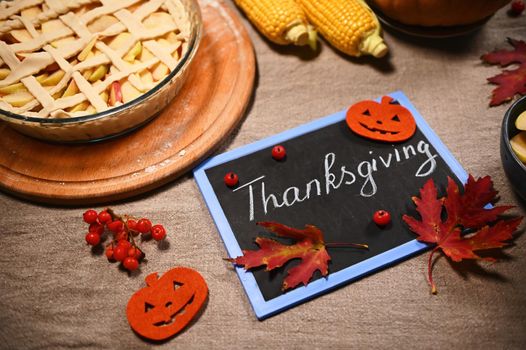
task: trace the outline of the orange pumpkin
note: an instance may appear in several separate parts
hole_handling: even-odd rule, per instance
[[[410,111],[397,103],[394,99],[388,96],[383,96],[380,104],[379,102],[368,100],[359,102],[350,107],[346,115],[346,122],[350,129],[359,135],[373,140],[389,142],[400,142],[409,139],[416,132],[416,123]]]
[[[389,17],[402,23],[410,25],[431,26],[451,26],[472,24],[492,15],[498,10],[510,2],[510,0],[371,0],[372,5]]]
[[[154,340],[164,340],[173,336],[182,330],[196,315],[202,307],[208,296],[208,288],[204,279],[197,271],[183,267],[178,267],[168,271],[159,279],[157,273],[149,274],[145,280],[148,287],[138,290],[130,299],[127,306],[127,318],[132,329],[143,337]]]

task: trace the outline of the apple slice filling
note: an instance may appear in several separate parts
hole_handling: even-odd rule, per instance
[[[22,10],[9,18],[14,28],[5,29],[6,20],[0,24],[0,108],[20,114],[50,118],[57,116],[78,116],[96,113],[120,104],[130,102],[153,88],[171,73],[183,56],[188,46],[188,32],[189,25],[184,8],[178,0],[137,1],[131,6],[116,6],[114,14],[100,9],[104,6],[98,1],[71,2],[69,12],[60,9],[50,9],[46,2]]]

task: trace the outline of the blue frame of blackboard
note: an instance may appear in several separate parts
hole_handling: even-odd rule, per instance
[[[429,245],[419,242],[415,239],[390,250],[334,273],[330,273],[326,278],[317,279],[306,286],[299,287],[271,300],[265,301],[254,277],[250,271],[246,271],[241,267],[236,267],[236,271],[250,301],[258,319],[261,320],[280,312],[344,284],[349,283],[357,279],[428,249]],[[194,170],[194,176],[226,247],[229,257],[236,257],[242,255],[242,251],[237,241],[205,172],[208,169],[228,161],[233,160],[322,128],[341,121],[345,119],[347,109],[339,112],[236,149],[211,158],[205,161]],[[437,151],[460,181],[466,183],[468,176],[466,172],[415,108],[402,91],[388,94],[411,111],[418,127]]]

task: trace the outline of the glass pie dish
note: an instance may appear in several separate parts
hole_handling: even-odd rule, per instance
[[[185,40],[185,48],[181,52],[179,59],[167,75],[150,89],[143,92],[137,97],[128,101],[120,97],[122,103],[118,103],[100,112],[78,116],[73,115],[64,117],[40,117],[31,112],[26,115],[0,108],[0,119],[21,133],[43,140],[68,143],[98,141],[118,136],[131,131],[143,125],[156,116],[176,95],[184,83],[200,42],[201,37],[202,23],[200,9],[196,0],[178,0],[184,8],[186,19],[188,23],[188,36]],[[142,3],[148,6],[155,1],[143,1]],[[112,6],[115,2],[101,1]],[[2,43],[4,47],[9,46]]]

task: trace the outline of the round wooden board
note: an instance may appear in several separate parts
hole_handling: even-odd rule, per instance
[[[0,185],[2,189],[17,196],[40,202],[71,205],[100,203],[129,197],[145,192],[177,178],[212,152],[240,121],[252,94],[255,74],[255,60],[253,48],[249,37],[238,17],[223,1],[202,1],[202,11],[204,27],[202,41],[186,83],[177,96],[159,116],[142,128],[126,136],[94,144],[68,145],[49,144],[21,135],[10,128],[4,123],[0,123]]]

